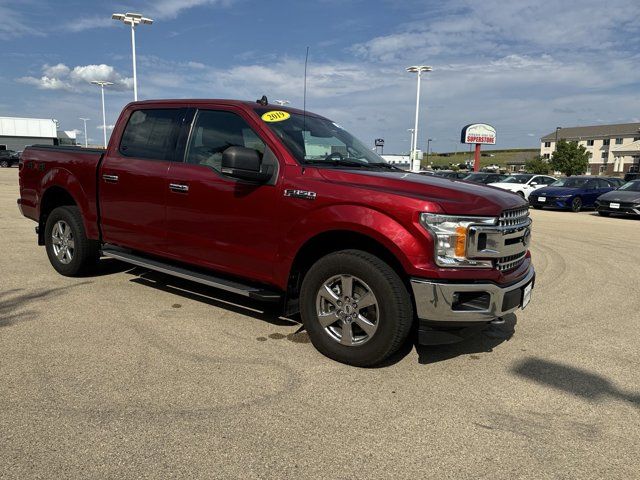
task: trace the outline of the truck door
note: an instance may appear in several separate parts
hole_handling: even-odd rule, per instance
[[[185,109],[155,108],[145,107],[131,111],[124,128],[113,135],[121,134],[119,145],[110,146],[110,150],[101,165],[98,175],[101,222],[103,238],[105,242],[151,253],[161,253],[165,250],[166,223],[167,175],[170,163],[174,156],[176,140]]]
[[[221,173],[222,152],[231,145],[257,149],[263,157],[278,162],[271,150],[244,118],[230,106],[219,109],[201,109],[196,112],[186,148],[184,162],[173,162],[169,169],[167,195],[167,233],[170,240],[169,249],[175,259],[267,282],[272,278],[274,261],[280,236],[278,213],[281,195],[275,181],[259,185],[233,179]]]

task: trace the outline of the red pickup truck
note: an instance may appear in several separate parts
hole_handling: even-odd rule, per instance
[[[71,276],[86,273],[102,255],[264,301],[282,302],[285,314],[299,313],[314,346],[326,356],[351,365],[368,366],[380,363],[400,347],[415,326],[420,343],[432,343],[439,333],[452,334],[473,325],[486,324],[529,303],[535,275],[528,249],[531,223],[526,202],[518,195],[498,189],[450,179],[414,174],[393,167],[337,124],[321,116],[291,108],[270,106],[265,98],[257,102],[218,100],[166,100],[135,102],[127,105],[119,117],[106,151],[73,147],[33,146],[26,149],[21,161],[19,207],[24,216],[37,221],[38,245],[45,245],[50,262],[59,273]]]

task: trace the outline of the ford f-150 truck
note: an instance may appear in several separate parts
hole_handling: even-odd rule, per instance
[[[61,275],[84,275],[102,255],[260,300],[280,302],[286,315],[298,312],[314,346],[328,357],[351,365],[370,366],[382,362],[416,331],[420,343],[429,343],[433,334],[487,324],[528,304],[535,275],[528,249],[531,223],[526,202],[516,194],[467,182],[406,172],[390,165],[337,124],[321,116],[291,108],[270,106],[264,96],[259,102],[220,100],[167,100],[134,102],[123,108],[106,150],[45,146],[29,146],[21,159],[19,207],[23,215],[37,222],[38,245],[44,245],[51,264]]]

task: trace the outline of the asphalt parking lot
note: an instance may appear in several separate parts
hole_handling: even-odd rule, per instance
[[[388,364],[378,369],[359,369],[338,364],[319,355],[296,325],[234,296],[105,260],[96,276],[72,279],[59,276],[49,265],[44,249],[36,245],[33,222],[21,217],[17,208],[17,168],[0,171],[0,478],[509,478],[638,478],[640,462],[640,220],[599,217],[592,212],[531,211],[534,220],[533,255],[538,275],[531,305],[504,325],[456,345],[418,348],[410,344]]]

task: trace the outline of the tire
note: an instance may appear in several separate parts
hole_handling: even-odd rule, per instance
[[[598,211],[598,214],[601,216],[606,217],[610,216],[610,212],[602,211]]]
[[[520,191],[518,191],[517,194],[521,196],[524,200],[525,196],[524,192]]]
[[[10,165],[8,161],[7,160],[4,160],[0,161],[0,167],[3,168],[8,168]]]
[[[574,197],[571,203],[571,211],[575,213],[577,213],[581,211],[582,207],[582,199],[579,197]]]
[[[309,270],[303,279],[300,297],[301,314],[304,325],[314,346],[324,355],[339,362],[360,367],[369,367],[380,363],[396,352],[406,339],[411,329],[414,313],[410,295],[405,285],[395,271],[386,263],[376,256],[360,250],[344,250],[321,257]]]
[[[95,266],[99,257],[99,245],[97,241],[87,239],[80,212],[77,206],[62,206],[54,209],[48,217],[45,226],[45,245],[48,257],[52,265],[57,272],[65,276],[78,276],[88,272]]]

